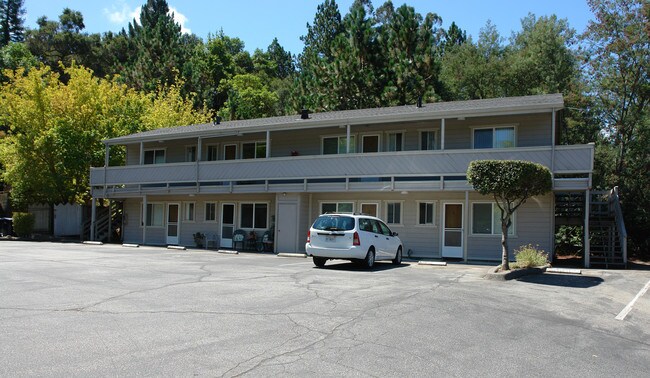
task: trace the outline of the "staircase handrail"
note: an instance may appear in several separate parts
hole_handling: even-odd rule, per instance
[[[627,263],[627,233],[623,217],[623,212],[620,203],[619,191],[618,186],[614,186],[610,193],[609,200],[610,210],[614,213],[616,224],[621,240],[622,249],[623,257],[624,262]]]

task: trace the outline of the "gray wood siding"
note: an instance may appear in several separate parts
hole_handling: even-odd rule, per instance
[[[509,245],[511,253],[520,246],[528,244],[537,245],[542,249],[548,253],[552,253],[551,240],[551,236],[553,233],[551,222],[553,212],[552,205],[552,194],[539,197],[535,197],[529,200],[517,210],[516,217],[516,234],[509,237]],[[471,234],[472,230],[472,203],[485,201],[490,202],[490,198],[481,196],[477,194],[471,194],[470,201],[469,222],[466,227],[469,233],[468,238],[468,247],[467,251],[469,260],[492,260],[499,261],[501,258],[501,237],[500,233],[496,235],[481,236],[475,236]]]

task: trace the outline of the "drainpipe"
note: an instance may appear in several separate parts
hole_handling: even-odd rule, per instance
[[[202,138],[198,136],[197,141],[197,155],[195,161],[196,159],[196,190],[198,194],[200,187],[199,178],[199,174],[200,168],[199,164],[202,159]]]
[[[463,212],[463,221],[461,225],[462,229],[463,237],[463,261],[466,262],[468,261],[467,245],[468,239],[468,234],[467,230],[470,228],[465,226],[466,222],[468,222],[469,210],[469,191],[465,191],[465,204]],[[442,228],[444,230],[444,224]]]
[[[445,148],[445,118],[441,119],[441,150],[444,150]]]
[[[346,128],[346,138],[347,136],[346,145],[346,153],[350,154],[350,142],[351,130],[351,126],[348,124]]]
[[[146,243],[146,238],[147,218],[147,196],[146,193],[143,197],[142,222],[143,222],[142,227],[142,244],[145,245]]]
[[[103,190],[104,194],[103,197],[106,198],[107,188],[107,182],[106,184],[107,178],[107,169],[109,165],[109,156],[110,152],[109,145],[105,143],[105,161],[104,170]]]
[[[584,264],[585,268],[590,268],[590,253],[589,230],[590,196],[590,191],[588,188],[585,192],[585,208],[584,231],[584,241],[583,245],[584,251],[583,250],[584,258]]]
[[[140,142],[140,158],[139,165],[144,165],[144,142]]]
[[[269,159],[270,157],[270,142],[271,144],[270,137],[270,130],[267,130],[266,133],[266,159]]]

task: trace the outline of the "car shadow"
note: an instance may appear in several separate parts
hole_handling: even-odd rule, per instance
[[[604,282],[603,278],[597,277],[575,275],[553,274],[545,273],[547,274],[540,274],[524,276],[517,279],[517,281],[535,284],[543,285],[567,287],[578,288],[589,288],[597,286]]]
[[[372,272],[383,271],[408,267],[409,265],[403,263],[399,265],[395,265],[390,262],[376,262],[372,268],[367,268],[358,264],[350,262],[338,261],[328,261],[324,267],[320,268],[314,266],[314,269],[346,271]]]

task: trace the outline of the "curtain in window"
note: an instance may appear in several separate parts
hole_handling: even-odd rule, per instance
[[[492,135],[493,137],[493,129],[478,129],[474,131],[474,149],[489,148],[493,147]]]
[[[494,148],[511,148],[515,146],[515,141],[514,128],[496,128],[494,136]]]

